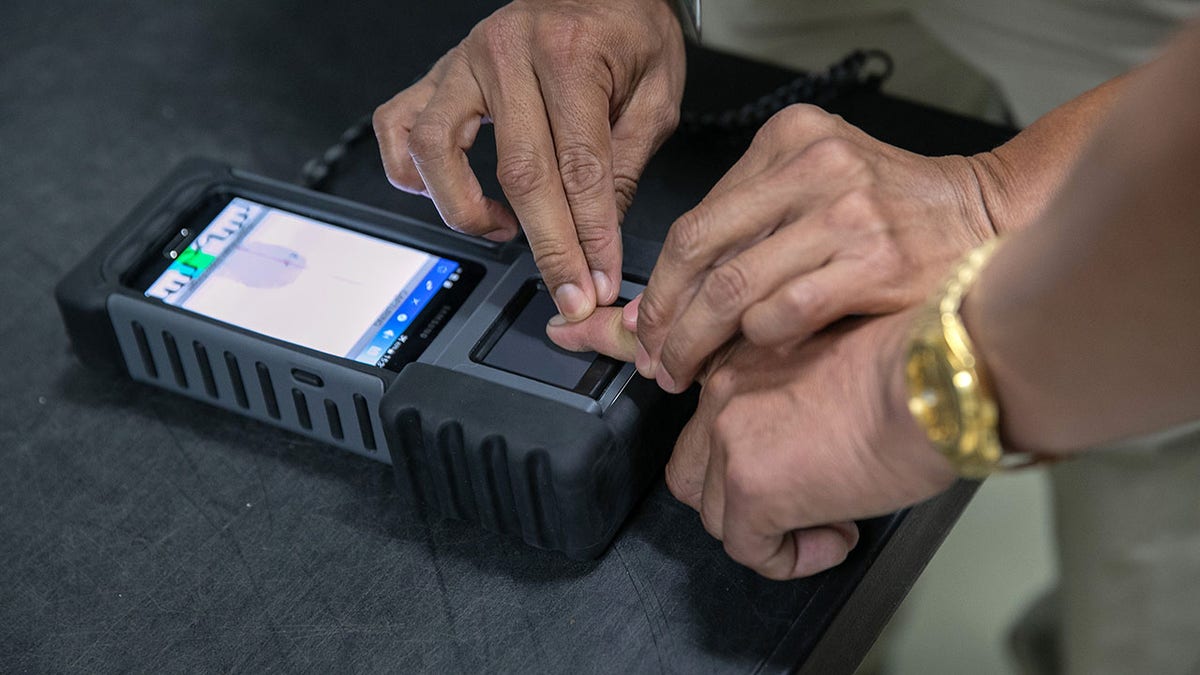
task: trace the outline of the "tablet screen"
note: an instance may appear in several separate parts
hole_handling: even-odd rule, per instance
[[[240,197],[232,197],[207,221],[194,225],[198,232],[143,292],[170,305],[273,338],[365,364],[396,369],[403,363],[392,363],[397,353],[413,354],[409,343],[428,342],[433,336],[423,328],[444,323],[480,276],[461,262]]]

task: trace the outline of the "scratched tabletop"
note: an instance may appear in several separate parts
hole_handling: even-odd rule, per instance
[[[874,554],[868,545],[843,571],[800,582],[771,583],[730,562],[691,510],[674,501],[659,482],[606,554],[595,562],[574,562],[460,522],[435,520],[403,507],[387,467],[176,396],[86,370],[72,355],[54,305],[52,287],[171,166],[186,156],[203,155],[283,180],[294,180],[305,160],[320,153],[351,122],[418,76],[495,3],[369,2],[93,2],[5,0],[0,9],[0,454],[0,672],[322,671],[515,672],[737,672],[778,668],[780,643],[811,644]],[[830,607],[801,621],[810,608]]]

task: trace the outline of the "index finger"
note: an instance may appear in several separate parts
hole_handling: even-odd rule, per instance
[[[662,370],[659,366],[664,345],[680,314],[692,301],[706,272],[719,260],[735,255],[742,250],[757,243],[781,223],[791,204],[773,195],[779,188],[770,181],[755,181],[715,196],[710,195],[671,226],[638,308],[638,338],[648,354],[648,368],[641,373],[647,377],[658,377]],[[668,377],[658,379],[665,389],[687,388],[687,381],[671,382]],[[731,297],[722,304],[735,305],[741,300]],[[729,286],[728,293],[735,294],[742,291]]]
[[[638,338],[646,356],[638,361],[639,373],[648,378],[656,378],[662,344],[677,312],[687,305],[696,289],[694,285],[698,272],[712,263],[729,244],[730,239],[736,239],[742,233],[716,231],[715,218],[708,217],[723,204],[731,203],[734,207],[732,212],[743,222],[747,221],[736,199],[730,200],[730,194],[750,183],[751,179],[761,173],[774,154],[772,149],[763,147],[756,135],[755,142],[721,178],[698,205],[676,220],[669,229],[663,248],[644,293],[649,299],[645,304],[649,309],[644,315],[638,306]],[[753,203],[761,207],[771,202],[766,199],[757,199]],[[713,241],[716,237],[723,237],[725,242]]]
[[[578,321],[590,315],[597,304],[594,287],[585,257],[572,223],[572,216],[562,184],[546,109],[536,78],[531,72],[509,67],[505,72],[495,73],[483,79],[484,94],[494,121],[498,159],[497,176],[512,207],[525,231],[537,265],[561,314],[571,321]]]

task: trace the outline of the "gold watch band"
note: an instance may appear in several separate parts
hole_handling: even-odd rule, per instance
[[[964,478],[980,479],[998,470],[1027,466],[1041,460],[1038,456],[1006,454],[1000,444],[998,407],[984,363],[980,360],[960,315],[962,303],[998,246],[998,240],[993,239],[970,252],[952,271],[938,291],[918,313],[911,332],[905,370],[909,410],[935,447]]]

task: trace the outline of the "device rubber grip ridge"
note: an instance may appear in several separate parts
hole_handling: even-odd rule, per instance
[[[462,373],[422,363],[407,365],[381,401],[381,414],[400,490],[443,516],[471,521],[493,531],[513,535],[536,547],[561,551],[573,559],[591,559],[602,553],[637,500],[662,468],[666,453],[635,453],[639,429],[633,428],[645,411],[625,410],[641,403],[632,396],[610,416],[602,417]]]

